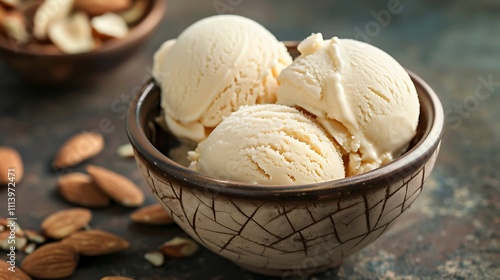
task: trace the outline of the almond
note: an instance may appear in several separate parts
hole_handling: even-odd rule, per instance
[[[16,44],[23,45],[29,41],[31,36],[28,32],[27,27],[24,16],[19,12],[14,11],[6,15],[3,19],[1,23],[2,27],[6,33],[8,37],[14,40]]]
[[[107,276],[100,279],[103,280],[133,280],[135,279],[127,277],[121,276]]]
[[[22,268],[30,275],[34,277],[47,279],[60,278],[66,277],[72,275],[78,263],[78,255],[73,247],[59,242],[52,243],[42,246],[26,257],[22,263]]]
[[[166,225],[173,224],[174,222],[161,204],[155,204],[148,206],[144,207],[136,211],[131,214],[131,219],[135,222],[154,225]]]
[[[197,243],[192,240],[180,237],[176,237],[163,244],[159,248],[161,252],[167,256],[180,258],[181,257],[187,257],[192,255],[197,252],[199,247]]]
[[[135,0],[133,6],[128,9],[121,12],[120,15],[129,25],[133,25],[140,21],[145,15],[147,10],[149,6],[149,1],[147,0]]]
[[[98,187],[89,175],[81,173],[76,172],[74,173],[69,173],[60,177],[59,179],[58,186],[59,192],[63,198],[69,202],[82,206],[87,207],[102,207],[110,205],[110,200],[108,196]]]
[[[19,268],[14,266],[14,267],[10,265],[10,264],[3,260],[0,260],[0,280],[31,280],[31,277],[29,276]]]
[[[3,231],[9,229],[10,232],[12,224],[14,227],[15,234],[18,236],[24,236],[24,231],[19,225],[17,222],[10,221],[4,218],[0,218],[0,231]]]
[[[134,157],[134,150],[131,144],[125,144],[119,147],[118,146],[117,153],[118,155],[123,158],[130,158]]]
[[[15,8],[21,6],[21,0],[0,0],[0,4],[10,9]]]
[[[132,6],[132,0],[75,0],[75,8],[83,11],[87,13],[92,16],[100,15],[105,13],[112,12],[117,12],[125,10]]]
[[[164,263],[164,258],[165,260],[163,253],[158,251],[153,251],[155,252],[149,252],[144,255],[144,258],[154,266],[157,267],[162,266]]]
[[[82,12],[78,12],[70,16],[57,21],[50,25],[48,31],[48,35],[51,41],[63,52],[67,54],[75,54],[88,52],[94,49],[95,45],[92,35],[92,30],[88,16]]]
[[[59,168],[63,168],[73,166],[96,155],[101,152],[104,147],[104,139],[100,133],[92,132],[82,132],[72,137],[63,144],[56,155],[54,163],[55,167]]]
[[[105,39],[118,38],[123,38],[127,36],[129,30],[127,24],[123,18],[118,15],[114,13],[107,13],[102,15],[94,17],[91,21],[91,25],[95,35],[99,38]]]
[[[102,167],[90,165],[87,167],[87,171],[101,189],[111,197],[112,199],[121,204],[128,207],[136,207],[142,205],[144,202],[144,195],[139,187],[138,187],[131,181],[125,177],[119,174]]]
[[[46,239],[44,236],[37,232],[32,230],[25,230],[25,235],[29,241],[33,242],[37,244],[40,244],[45,243]]]
[[[89,230],[87,231],[76,232],[62,241],[62,243],[70,245],[78,252],[82,255],[88,256],[92,256],[103,255],[114,253],[125,249],[129,247],[129,243],[122,238],[116,235],[99,230]]]
[[[37,9],[33,19],[33,34],[37,39],[42,41],[47,39],[47,33],[50,25],[57,21],[65,18],[69,15],[73,5],[74,0],[45,0]]]
[[[6,185],[10,183],[16,183],[20,182],[23,176],[24,171],[23,164],[21,157],[17,151],[13,148],[0,146],[0,185]]]
[[[92,217],[92,214],[90,210],[82,208],[72,208],[74,209],[61,210],[54,213],[45,218],[41,226],[47,236],[56,239],[61,239],[81,229],[87,225],[90,221]]]
[[[0,232],[0,249],[1,249],[5,251],[10,251],[10,249],[13,245],[16,249],[18,249],[22,250],[25,247],[27,243],[27,239],[26,237],[15,234],[12,236],[10,235],[11,231],[2,231],[4,232]]]
[[[29,244],[25,246],[24,251],[25,253],[29,255],[29,254],[33,253],[36,248],[37,245],[34,243],[29,243]]]

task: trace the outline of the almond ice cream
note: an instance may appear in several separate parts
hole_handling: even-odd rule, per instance
[[[299,44],[298,49],[302,55],[282,72],[279,78],[278,103],[302,108],[316,117],[316,118],[341,147],[341,153],[347,158],[346,175],[356,175],[379,167],[389,162],[404,152],[415,135],[419,116],[419,103],[416,90],[407,72],[395,59],[383,51],[371,45],[354,40],[333,38],[329,40],[323,40],[321,33],[312,35]]]
[[[404,68],[392,57],[376,47],[354,40],[334,38],[325,41],[320,33],[313,34],[299,44],[298,49],[301,55],[293,62],[284,45],[262,26],[249,19],[233,15],[222,15],[203,19],[188,27],[177,39],[166,41],[155,54],[153,75],[162,92],[161,102],[167,127],[176,137],[198,143],[196,150],[188,152],[189,168],[217,178],[257,184],[274,185],[296,185],[333,180],[363,173],[385,165],[406,151],[416,132],[419,116],[419,101],[414,85]]]
[[[223,120],[212,132],[207,139],[198,144],[196,150],[188,153],[188,159],[192,161],[189,168],[217,178],[257,184],[276,185],[286,185],[303,184],[334,180],[345,177],[344,164],[339,153],[332,140],[320,125],[303,113],[292,107],[274,104],[244,106]]]
[[[178,137],[198,142],[206,138],[209,132],[219,124],[224,117],[237,110],[240,106],[275,102],[278,83],[277,78],[283,68],[289,65],[292,60],[285,47],[264,27],[252,20],[237,15],[221,15],[205,18],[195,23],[182,32],[176,40],[166,41],[154,56],[153,76],[163,92],[161,104],[164,110],[166,123],[171,132]]]

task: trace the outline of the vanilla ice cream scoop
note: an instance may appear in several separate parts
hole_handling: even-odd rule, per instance
[[[278,84],[277,77],[283,68],[290,64],[292,60],[284,45],[277,40],[269,31],[254,21],[237,15],[220,15],[206,18],[195,23],[182,32],[177,39],[166,43],[156,52],[153,69],[153,75],[162,92],[161,104],[165,112],[166,123],[171,132],[178,137],[185,138],[198,142],[206,138],[209,132],[221,122],[223,118],[243,105],[249,105],[275,102]]]
[[[188,158],[191,162],[190,168],[205,174],[219,178],[249,183],[273,185],[292,185],[328,181],[345,177],[344,164],[334,142],[323,128],[311,118],[294,108],[282,105],[272,104],[243,106],[221,122],[205,140],[198,144],[196,150],[188,153]]]
[[[280,83],[277,97],[280,104],[300,107],[316,116],[317,120],[326,129],[342,148],[342,154],[348,156],[347,175],[359,174],[384,165],[406,150],[416,131],[419,115],[419,102],[415,87],[405,69],[393,58],[383,51],[371,45],[354,40],[333,38],[325,41],[320,33],[312,35],[299,44],[298,49],[302,54],[289,67],[282,72],[279,79]]]

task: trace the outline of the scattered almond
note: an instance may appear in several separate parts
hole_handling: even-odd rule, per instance
[[[132,6],[132,0],[75,0],[75,8],[76,8],[85,12],[92,16],[100,15],[105,13],[112,12],[117,12],[125,10]]]
[[[131,219],[135,222],[154,225],[164,225],[173,224],[174,222],[161,204],[155,204],[153,205],[147,206],[137,210],[131,214]]]
[[[107,276],[100,279],[103,280],[133,280],[135,279],[127,277],[121,276]]]
[[[157,267],[162,266],[164,263],[164,258],[165,260],[163,253],[158,251],[153,251],[155,252],[149,252],[144,255],[144,258],[154,266]]]
[[[29,241],[33,242],[37,244],[41,244],[45,243],[46,239],[44,236],[37,232],[32,230],[25,230],[25,235]]]
[[[133,148],[131,144],[126,144],[121,146],[117,149],[117,153],[120,157],[125,158],[130,158],[134,156],[134,152]]]
[[[55,158],[54,165],[58,168],[62,168],[66,167],[73,166],[96,155],[101,152],[104,147],[104,140],[101,134],[94,132],[84,132],[77,134],[65,142],[59,150]]]
[[[14,266],[12,266],[4,260],[0,260],[0,280],[31,280],[31,277],[29,276],[18,267]]]
[[[89,175],[81,173],[76,172],[74,173],[69,173],[60,177],[58,184],[58,189],[61,196],[69,202],[82,206],[87,207],[102,207],[110,205],[110,200],[108,196],[98,187]]]
[[[114,253],[125,249],[129,247],[129,243],[122,238],[116,235],[99,230],[91,230],[87,231],[76,232],[62,241],[62,243],[70,245],[79,253],[86,256],[91,256],[104,255]]]
[[[23,45],[27,43],[30,39],[30,34],[28,33],[26,23],[24,17],[21,13],[17,12],[11,12],[5,16],[1,22],[2,27],[9,38],[13,39],[18,45]]]
[[[51,41],[62,51],[67,54],[75,54],[88,52],[94,49],[95,45],[89,19],[87,15],[81,12],[79,12],[57,21],[50,25],[48,31],[48,35]]]
[[[36,244],[34,243],[29,243],[29,244],[25,246],[24,251],[25,253],[29,255],[29,254],[33,253],[36,248]]]
[[[72,208],[74,209],[61,210],[54,213],[45,218],[41,226],[47,236],[56,239],[61,239],[81,229],[87,225],[90,221],[92,217],[92,214],[90,210],[82,208]]]
[[[21,157],[18,152],[14,149],[9,147],[4,147],[0,146],[0,185],[6,185],[9,183],[16,183],[20,182],[23,176],[24,171],[23,164]],[[8,172],[11,168],[12,172]]]
[[[132,7],[126,10],[119,13],[122,18],[130,25],[133,25],[140,21],[145,14],[146,14],[148,7],[148,0],[136,0],[132,6]]]
[[[74,0],[44,0],[36,11],[33,21],[33,33],[35,37],[39,40],[47,40],[47,33],[50,25],[67,17],[69,14],[73,6]]]
[[[144,202],[144,195],[140,189],[131,181],[125,177],[119,174],[102,167],[90,165],[87,167],[87,171],[101,189],[111,197],[112,199],[121,204],[128,207],[136,207],[142,205]]]
[[[22,268],[30,275],[34,277],[47,279],[60,278],[66,277],[72,275],[78,263],[78,255],[73,247],[59,242],[52,243],[42,246],[26,257],[22,263]]]
[[[0,231],[3,231],[8,229],[11,230],[11,229],[12,224],[15,228],[14,229],[15,234],[18,236],[24,236],[24,231],[17,222],[13,221],[10,221],[4,218],[0,218]]]
[[[180,237],[176,237],[163,244],[159,248],[161,252],[167,256],[174,257],[187,257],[192,255],[198,251],[199,247],[197,243],[192,240]]]
[[[21,250],[25,247],[27,243],[27,239],[26,237],[15,234],[12,236],[10,235],[11,231],[2,231],[4,232],[0,232],[0,249],[4,250],[5,251],[10,251],[11,246],[15,246],[16,249],[20,249]]]
[[[10,8],[14,8],[20,6],[21,2],[21,0],[0,0],[0,3],[4,5],[5,7]]]
[[[115,38],[123,38],[127,36],[129,30],[127,24],[123,18],[118,15],[114,13],[108,13],[92,18],[91,23],[92,28],[98,38],[106,39]]]

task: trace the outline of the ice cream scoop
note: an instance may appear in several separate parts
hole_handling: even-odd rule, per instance
[[[415,134],[419,116],[419,101],[415,87],[405,69],[392,57],[378,48],[362,42],[334,37],[330,40],[323,40],[322,34],[318,33],[310,36],[299,44],[298,49],[302,55],[282,72],[279,78],[278,103],[301,108],[314,115],[341,147],[342,154],[348,157],[347,175],[359,174],[384,165],[405,151]]]
[[[285,47],[267,30],[255,21],[237,15],[221,15],[205,18],[195,23],[182,32],[175,41],[170,41],[162,46],[155,55],[153,75],[162,91],[161,105],[165,112],[166,123],[171,132],[178,137],[185,138],[198,142],[206,138],[209,132],[222,121],[224,117],[237,110],[240,106],[275,102],[278,84],[277,77],[283,68],[290,64],[292,60]]]
[[[188,153],[188,159],[192,161],[189,168],[217,178],[250,183],[270,185],[292,185],[328,181],[345,177],[344,166],[341,156],[331,139],[323,128],[310,117],[292,107],[274,104],[244,106],[223,120],[204,141],[198,144],[196,150]]]

